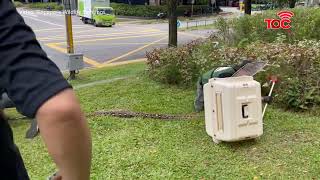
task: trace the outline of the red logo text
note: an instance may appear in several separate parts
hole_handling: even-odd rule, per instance
[[[281,19],[264,19],[264,23],[265,21],[267,24],[267,29],[290,29],[291,27],[290,22],[291,24],[291,22],[290,18],[294,16],[294,13],[290,11],[282,11],[277,14],[280,18]]]

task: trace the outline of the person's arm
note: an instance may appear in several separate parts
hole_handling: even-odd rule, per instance
[[[65,80],[57,66],[50,60],[42,49],[31,28],[25,24],[24,20],[17,12],[11,0],[0,0],[0,88],[4,88],[10,98],[14,103],[19,112],[28,117],[33,118],[36,116],[42,136],[50,154],[57,165],[63,180],[88,180],[89,178],[91,155],[91,143],[89,131],[83,114],[80,109],[80,106],[69,83]]]
[[[67,89],[52,97],[40,107],[36,114],[36,118],[38,122],[40,133],[47,147],[50,154],[53,158],[59,170],[59,174],[63,179],[70,180],[88,180],[89,176],[91,156],[91,148],[90,135],[85,117],[81,111],[79,104],[72,90],[71,89]]]

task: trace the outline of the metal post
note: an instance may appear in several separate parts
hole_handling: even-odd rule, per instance
[[[191,3],[192,3],[191,16],[192,17],[194,13],[194,6],[195,0],[192,0]]]
[[[66,29],[67,39],[67,50],[69,54],[74,54],[74,48],[73,35],[72,24],[71,7],[71,0],[64,0],[65,14]],[[75,79],[75,74],[77,73],[74,71],[70,71],[70,79]]]
[[[194,9],[193,4],[192,2],[192,7],[191,16],[192,18],[194,11],[193,13]]]

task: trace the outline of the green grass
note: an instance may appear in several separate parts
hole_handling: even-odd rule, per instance
[[[265,116],[264,135],[257,140],[234,143],[223,143],[218,145],[214,144],[204,130],[204,119],[165,121],[138,118],[128,119],[105,117],[89,117],[89,122],[93,139],[93,154],[92,179],[102,180],[107,179],[251,179],[255,178],[262,179],[320,179],[320,118],[316,117],[286,112],[270,108]],[[87,70],[81,73],[81,78],[72,83],[77,85],[103,79],[132,75],[127,79],[77,90],[77,92],[86,113],[104,109],[126,109],[136,111],[178,114],[193,114],[192,102],[194,97],[194,91],[159,84],[146,77],[143,72],[145,65],[141,64],[133,64],[124,66],[94,70]],[[15,121],[11,123],[13,127],[16,141],[19,146],[32,179],[43,179],[55,170],[53,165],[39,137],[32,141],[24,139],[24,134],[29,124],[25,121]]]
[[[87,69],[83,70],[78,74],[76,76],[77,79],[71,82],[72,85],[76,85],[90,83],[96,81],[109,79],[126,76],[132,76],[143,73],[146,67],[145,67],[144,63],[134,63],[136,64],[132,64],[129,66],[118,66],[111,68],[104,68],[92,70],[93,69]],[[69,76],[65,73],[65,77]]]
[[[23,7],[24,5],[24,4],[18,1],[13,1],[13,2],[16,8],[17,7],[18,8],[19,7]]]

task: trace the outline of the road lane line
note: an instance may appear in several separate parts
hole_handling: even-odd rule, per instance
[[[165,35],[167,33],[157,33],[159,34],[144,35],[140,36],[142,35],[138,36],[130,36],[120,37],[104,38],[94,39],[86,40],[74,41],[74,43],[82,44],[88,42],[104,41],[119,39],[127,39],[141,37],[152,37]],[[67,44],[64,42],[58,42],[56,43],[51,43],[57,45],[59,44],[63,44],[63,45]]]
[[[107,37],[114,37],[109,35],[124,35],[137,34],[138,36],[138,33],[158,32],[160,31],[155,31],[151,30],[153,31],[148,31],[132,32],[118,32],[114,33],[100,34],[92,34],[80,35],[74,36],[74,38],[78,38],[93,37],[100,37],[98,36]],[[61,36],[57,35],[58,36],[52,36],[48,37],[38,38],[38,40],[45,41],[58,40],[67,38],[65,36]],[[77,34],[79,33],[75,33],[73,34]]]
[[[84,63],[85,61],[86,63],[91,65],[95,67],[100,67],[101,65],[102,64],[94,60],[87,57],[83,56]]]
[[[65,32],[65,28],[47,28],[45,29],[40,29],[34,30],[32,31],[36,32],[51,31],[51,33],[53,29],[53,31],[54,32],[60,32],[58,31],[54,31],[55,30],[64,30]],[[82,29],[86,27],[84,27],[72,27],[75,29]]]
[[[51,30],[62,30],[65,28],[49,28],[45,29],[41,29],[33,30],[35,32],[50,31]]]
[[[164,37],[160,39],[147,44],[136,49],[129,52],[118,57],[112,59],[101,64],[109,64],[120,59],[130,55],[137,52],[142,50],[161,41],[167,38],[167,36]]]
[[[67,54],[67,49],[60,47],[53,43],[47,43],[49,44],[45,44],[47,47],[48,45],[48,47],[60,52]],[[85,63],[86,61],[86,63],[91,65],[95,67],[98,67],[102,65],[100,63],[96,61],[91,59],[84,56],[83,59]]]
[[[140,43],[108,43],[108,45],[144,45],[148,43],[149,42],[144,42]],[[169,44],[167,43],[154,43],[157,44]],[[91,45],[89,44],[84,44],[87,45]]]
[[[45,23],[52,25],[58,26],[61,27],[66,27],[64,25],[60,25],[60,24],[53,23],[46,21],[31,17],[27,16],[23,16],[24,18],[28,18],[33,20]]]

